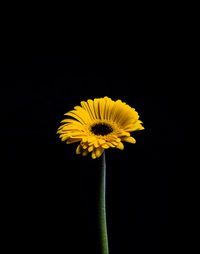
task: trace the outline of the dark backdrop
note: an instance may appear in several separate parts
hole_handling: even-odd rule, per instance
[[[28,253],[32,250],[51,251],[55,253],[80,253],[80,247],[82,253],[99,253],[96,219],[97,184],[98,176],[96,169],[98,162],[88,157],[82,157],[75,154],[76,144],[68,145],[61,142],[56,134],[59,123],[63,118],[63,114],[70,110],[84,100],[107,96],[115,100],[120,99],[136,109],[139,113],[144,124],[145,130],[133,134],[137,141],[136,145],[125,143],[125,150],[110,149],[106,152],[107,166],[107,212],[110,254],[121,253],[179,253],[180,247],[184,247],[186,243],[182,240],[182,232],[183,228],[181,207],[182,195],[182,170],[181,163],[183,155],[184,135],[184,126],[180,123],[184,118],[184,113],[182,101],[182,88],[179,77],[183,75],[178,57],[172,49],[153,48],[148,51],[137,48],[132,53],[126,52],[104,52],[100,54],[49,55],[20,55],[8,56],[2,59],[1,66],[3,90],[2,97],[2,115],[6,118],[1,127],[1,140],[5,142],[6,158],[5,175],[3,179],[3,195],[5,199],[6,223],[5,235],[12,239],[7,245],[7,249],[14,247]]]

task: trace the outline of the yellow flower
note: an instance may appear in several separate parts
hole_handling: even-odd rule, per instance
[[[130,136],[130,132],[145,129],[141,124],[143,122],[139,120],[139,116],[135,109],[130,107],[130,106],[120,100],[114,101],[107,97],[102,98],[98,98],[93,100],[89,99],[87,102],[83,101],[81,102],[81,106],[77,106],[72,110],[65,114],[65,115],[73,118],[68,118],[61,121],[62,124],[59,128],[57,132],[60,136],[61,140],[66,142],[68,144],[76,142],[80,142],[76,150],[76,154],[81,154],[84,156],[91,152],[92,159],[95,159],[101,156],[105,149],[112,148],[124,149],[123,141],[135,144],[136,140]]]

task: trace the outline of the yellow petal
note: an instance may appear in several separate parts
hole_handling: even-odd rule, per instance
[[[124,150],[124,146],[122,142],[121,142],[115,147],[121,150]]]
[[[124,141],[135,144],[136,142],[136,140],[132,137],[124,137],[123,136],[122,141]]]
[[[96,159],[96,153],[94,149],[91,155],[92,159]]]
[[[86,156],[88,153],[87,149],[86,151],[85,149],[82,153],[83,156]]]
[[[107,112],[107,118],[105,119],[109,120],[112,120],[112,114],[114,103],[115,105],[114,101],[113,101],[109,98],[107,105],[108,105]]]
[[[122,140],[115,135],[112,135],[106,139],[110,142],[119,142]]]
[[[72,119],[65,119],[60,122],[62,123],[68,123],[66,124],[72,123],[77,125],[81,125],[81,123],[76,120]],[[61,125],[61,127],[62,127],[62,126]]]
[[[115,141],[111,142],[111,144],[115,147],[120,143],[118,142],[113,142]]]
[[[108,149],[109,147],[109,145],[107,144],[103,144],[101,147],[105,149]]]
[[[82,139],[80,138],[72,138],[68,139],[66,143],[69,144],[73,143],[78,142]]]
[[[125,130],[130,132],[135,131],[142,130],[145,128],[138,122],[134,123],[136,124],[132,124],[125,127]]]
[[[100,111],[99,109],[100,113],[100,119],[104,120],[104,112],[105,106],[104,108],[105,101],[101,98],[99,102],[99,107]]]
[[[95,152],[96,152],[96,156],[97,158],[101,156],[104,151],[104,149],[100,147],[98,148],[97,148]]]
[[[107,142],[103,139],[99,139],[99,144],[101,145]]]
[[[88,147],[88,145],[86,144],[84,144],[82,145],[83,149],[87,149]]]
[[[97,118],[94,106],[94,101],[93,101],[89,99],[87,102],[88,104],[93,117],[93,119],[97,119]]]
[[[76,153],[77,154],[81,154],[82,150],[82,148],[80,144],[77,146]]]
[[[61,141],[65,141],[66,140],[71,136],[67,135],[63,135],[62,137],[60,136],[61,137]]]
[[[73,110],[75,111],[71,111],[65,114],[66,115],[73,117],[83,124],[86,124],[87,122],[86,118],[87,120],[87,118],[82,117],[84,116],[81,117],[78,113],[77,115],[77,111]]]
[[[120,130],[118,134],[118,137],[126,136],[130,136],[130,133],[126,131],[122,130]]]
[[[98,119],[100,119],[100,115],[99,106],[99,100],[101,99],[94,99],[94,108],[97,120]]]
[[[94,136],[89,136],[87,140],[89,144],[94,142],[95,140],[96,142],[96,137]]]
[[[114,148],[116,146],[114,145],[110,142],[106,142],[106,144],[110,147]],[[116,144],[118,144],[117,142]]]
[[[97,139],[94,143],[95,148],[98,148],[99,146],[98,140]]]
[[[92,152],[94,148],[93,144],[92,147],[91,145],[88,149],[88,152]]]
[[[83,101],[81,101],[81,105],[89,115],[91,119],[94,119],[92,112],[87,102]]]

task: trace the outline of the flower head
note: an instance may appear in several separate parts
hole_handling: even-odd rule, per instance
[[[80,142],[76,150],[76,154],[81,154],[84,156],[90,153],[93,159],[97,158],[101,156],[105,149],[112,148],[124,149],[123,141],[135,144],[136,140],[130,136],[130,132],[145,129],[142,125],[142,121],[139,120],[139,116],[135,109],[130,107],[130,106],[120,100],[114,101],[107,97],[103,98],[98,98],[93,100],[89,99],[87,102],[83,101],[81,102],[81,106],[77,106],[72,110],[65,114],[65,115],[69,117],[61,121],[61,125],[57,132],[60,136],[61,140],[66,142],[68,144],[76,142]]]

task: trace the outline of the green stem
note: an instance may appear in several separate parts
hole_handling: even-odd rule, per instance
[[[100,171],[99,186],[100,190],[99,203],[98,211],[99,219],[99,231],[100,237],[101,253],[104,254],[109,254],[108,245],[107,225],[106,220],[106,168],[105,151],[102,156],[100,158]]]

